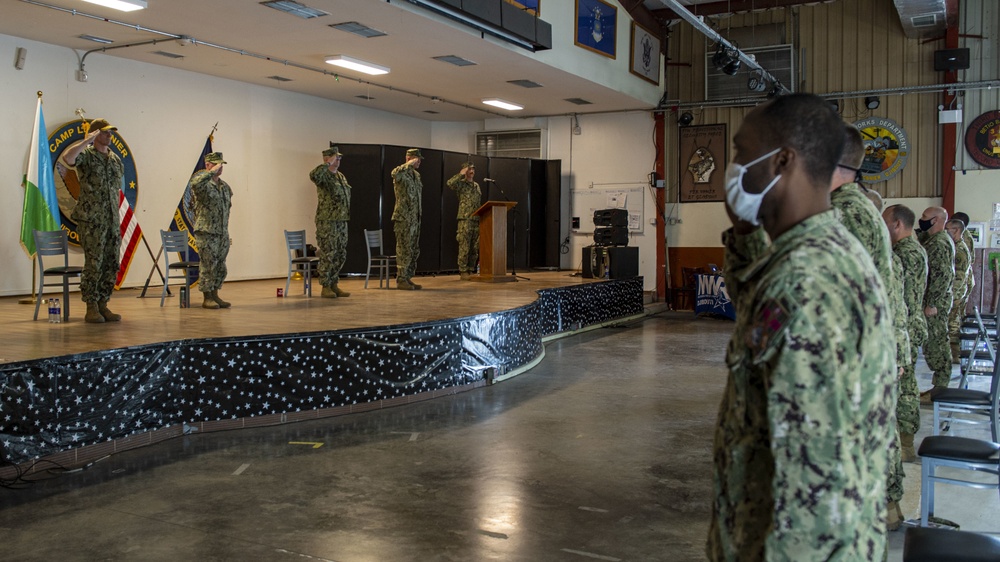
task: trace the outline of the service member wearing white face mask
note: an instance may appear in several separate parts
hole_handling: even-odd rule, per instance
[[[727,351],[728,379],[720,408],[714,446],[714,507],[707,547],[708,559],[737,561],[830,559],[859,560],[881,559],[886,549],[884,510],[889,440],[896,424],[893,396],[896,378],[895,345],[885,289],[872,262],[858,241],[845,229],[830,206],[829,185],[843,145],[843,123],[824,100],[813,95],[795,94],[776,98],[750,112],[734,138],[735,155],[727,173],[727,205],[734,226],[722,235],[726,248],[726,283],[737,310],[737,322]]]

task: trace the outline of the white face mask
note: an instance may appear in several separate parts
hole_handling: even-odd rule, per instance
[[[730,209],[737,217],[754,225],[759,225],[758,213],[764,197],[780,178],[780,173],[759,193],[749,193],[744,189],[742,180],[749,168],[767,159],[782,149],[778,148],[760,157],[745,165],[732,162],[726,167],[725,180],[726,200]]]

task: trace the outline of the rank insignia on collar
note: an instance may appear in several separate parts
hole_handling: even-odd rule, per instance
[[[759,308],[756,316],[746,337],[746,345],[751,352],[755,361],[761,358],[764,352],[771,344],[779,339],[790,317],[787,306],[783,303],[776,299],[768,299]]]

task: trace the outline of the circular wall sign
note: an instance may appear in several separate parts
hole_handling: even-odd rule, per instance
[[[1000,111],[995,110],[984,113],[976,118],[969,126],[966,132],[965,141],[966,149],[975,161],[986,168],[1000,168]]]
[[[76,229],[76,223],[72,221],[71,217],[79,196],[80,186],[75,169],[65,166],[60,159],[63,152],[74,143],[84,138],[83,120],[75,120],[61,126],[48,137],[50,154],[53,164],[53,174],[63,227],[68,233],[68,238],[71,243],[79,246],[79,235]],[[121,159],[124,167],[122,190],[128,203],[135,209],[139,185],[137,177],[135,162],[132,152],[118,130],[112,132],[112,139],[109,149]]]
[[[865,156],[861,166],[862,179],[866,183],[873,183],[887,180],[899,173],[906,164],[910,149],[908,140],[905,130],[896,122],[887,118],[874,117],[855,122],[854,126],[860,131],[865,145]]]

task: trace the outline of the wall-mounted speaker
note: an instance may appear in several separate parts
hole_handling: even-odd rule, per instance
[[[934,71],[950,71],[965,70],[970,68],[970,52],[969,48],[958,48],[954,49],[938,50],[934,52]]]
[[[15,52],[15,56],[14,67],[18,70],[22,70],[24,67],[26,56],[26,48],[18,47]]]

